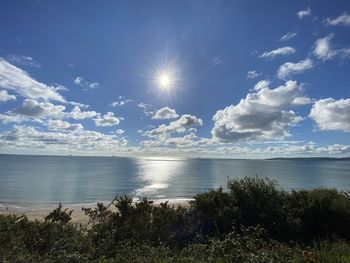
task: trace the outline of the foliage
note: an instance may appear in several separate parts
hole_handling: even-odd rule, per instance
[[[285,192],[280,190],[275,182],[255,177],[231,180],[228,184],[228,190],[218,189],[196,195],[189,206],[170,206],[167,202],[156,206],[150,201],[146,199],[134,204],[129,196],[119,196],[108,206],[98,202],[96,208],[83,208],[84,213],[90,218],[88,227],[70,223],[72,211],[62,208],[61,204],[42,221],[30,221],[26,216],[0,215],[0,262],[181,262],[350,262],[350,196],[333,189],[320,189]]]

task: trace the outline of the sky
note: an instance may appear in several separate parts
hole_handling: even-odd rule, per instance
[[[249,158],[330,156],[335,157],[350,156],[350,5],[349,1],[174,1],[3,1],[0,5],[0,153],[29,154],[145,156],[215,157],[226,158]]]

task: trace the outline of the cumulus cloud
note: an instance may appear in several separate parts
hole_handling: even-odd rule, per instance
[[[4,89],[11,90],[26,98],[31,99],[41,99],[47,101],[52,100],[56,101],[65,102],[65,99],[57,92],[55,87],[37,81],[31,77],[28,73],[17,67],[11,64],[7,61],[0,57],[0,87]]]
[[[287,41],[297,36],[298,34],[295,32],[289,32],[287,33],[280,38],[279,41]]]
[[[293,54],[296,52],[295,48],[287,46],[286,47],[282,47],[268,52],[265,52],[258,57],[263,58],[273,59],[277,56],[284,56],[288,55]]]
[[[41,66],[41,64],[34,60],[32,57],[28,56],[24,56],[12,54],[6,56],[6,59],[11,62],[18,65],[31,66],[31,67],[40,68]]]
[[[48,123],[48,128],[52,130],[59,130],[72,131],[76,131],[84,129],[82,125],[78,123],[76,124],[72,124],[68,122],[60,120],[49,120]]]
[[[217,66],[223,63],[223,60],[219,57],[214,57],[212,60],[212,64],[213,66]]]
[[[287,81],[285,84],[274,89],[268,87],[269,82],[265,81],[257,84],[252,93],[250,93],[236,105],[232,105],[222,110],[219,110],[213,117],[215,124],[211,132],[214,139],[220,142],[235,142],[244,140],[251,141],[282,138],[289,136],[289,128],[303,120],[291,108],[300,105],[302,101],[309,103],[308,98],[302,95],[302,86],[295,81]]]
[[[78,120],[86,119],[91,118],[97,116],[97,112],[95,111],[81,111],[81,110],[78,106],[74,106],[70,113],[69,111],[63,115],[67,118],[70,118]]]
[[[19,107],[12,111],[13,114],[16,114],[31,117],[39,117],[43,115],[45,111],[43,107],[36,101],[35,100],[25,99],[23,102],[22,106]]]
[[[312,13],[312,11],[310,7],[306,7],[308,8],[304,10],[301,10],[298,12],[297,13],[298,18],[301,19],[305,17],[310,16]]]
[[[254,70],[250,71],[248,71],[246,78],[249,79],[255,79],[262,75],[262,73],[259,73]]]
[[[184,114],[177,120],[173,121],[168,125],[163,124],[156,128],[148,132],[147,134],[151,135],[151,136],[168,133],[178,132],[178,133],[187,131],[185,130],[194,126],[200,126],[204,125],[202,119],[198,118],[195,116],[188,114]]]
[[[116,117],[113,112],[107,112],[105,115],[101,116],[99,116],[96,118],[94,120],[96,126],[100,126],[104,127],[117,125],[121,122],[120,121],[121,118]]]
[[[326,24],[329,25],[336,26],[341,25],[346,26],[350,26],[350,15],[345,12],[341,15],[338,17],[333,19],[327,18],[326,20]]]
[[[4,102],[12,100],[16,100],[16,96],[12,95],[11,95],[5,90],[0,90],[0,102]]]
[[[172,119],[177,118],[180,116],[176,113],[175,109],[172,109],[168,107],[164,107],[160,109],[156,111],[156,112],[152,117],[152,119],[162,120],[165,119]]]
[[[306,59],[296,63],[290,62],[285,63],[279,67],[277,74],[279,78],[284,79],[290,77],[291,75],[298,74],[305,72],[305,71],[314,67],[314,65],[311,59],[308,58]]]
[[[328,99],[323,99],[315,102],[310,112],[310,116],[316,123],[321,130],[336,130],[341,131],[350,132],[350,99],[343,99],[337,100],[330,98],[326,98]]]

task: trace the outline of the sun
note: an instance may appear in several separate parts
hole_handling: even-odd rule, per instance
[[[170,81],[171,83],[169,76],[166,74],[164,74],[160,76],[159,82],[161,87],[164,88],[168,88],[170,85]]]

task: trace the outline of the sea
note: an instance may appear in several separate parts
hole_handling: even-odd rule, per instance
[[[59,203],[69,206],[81,206],[112,201],[116,196],[129,195],[136,201],[145,197],[156,202],[168,201],[175,203],[191,200],[196,194],[220,187],[226,188],[228,180],[235,178],[243,178],[247,176],[256,176],[277,181],[278,187],[287,191],[294,189],[310,189],[320,187],[336,188],[341,191],[350,191],[350,160],[304,159],[285,159],[263,160],[237,159],[174,158],[170,157],[142,157],[138,158],[120,157],[93,157],[59,156],[7,155],[0,155],[0,206],[22,209],[34,209],[55,207]]]

